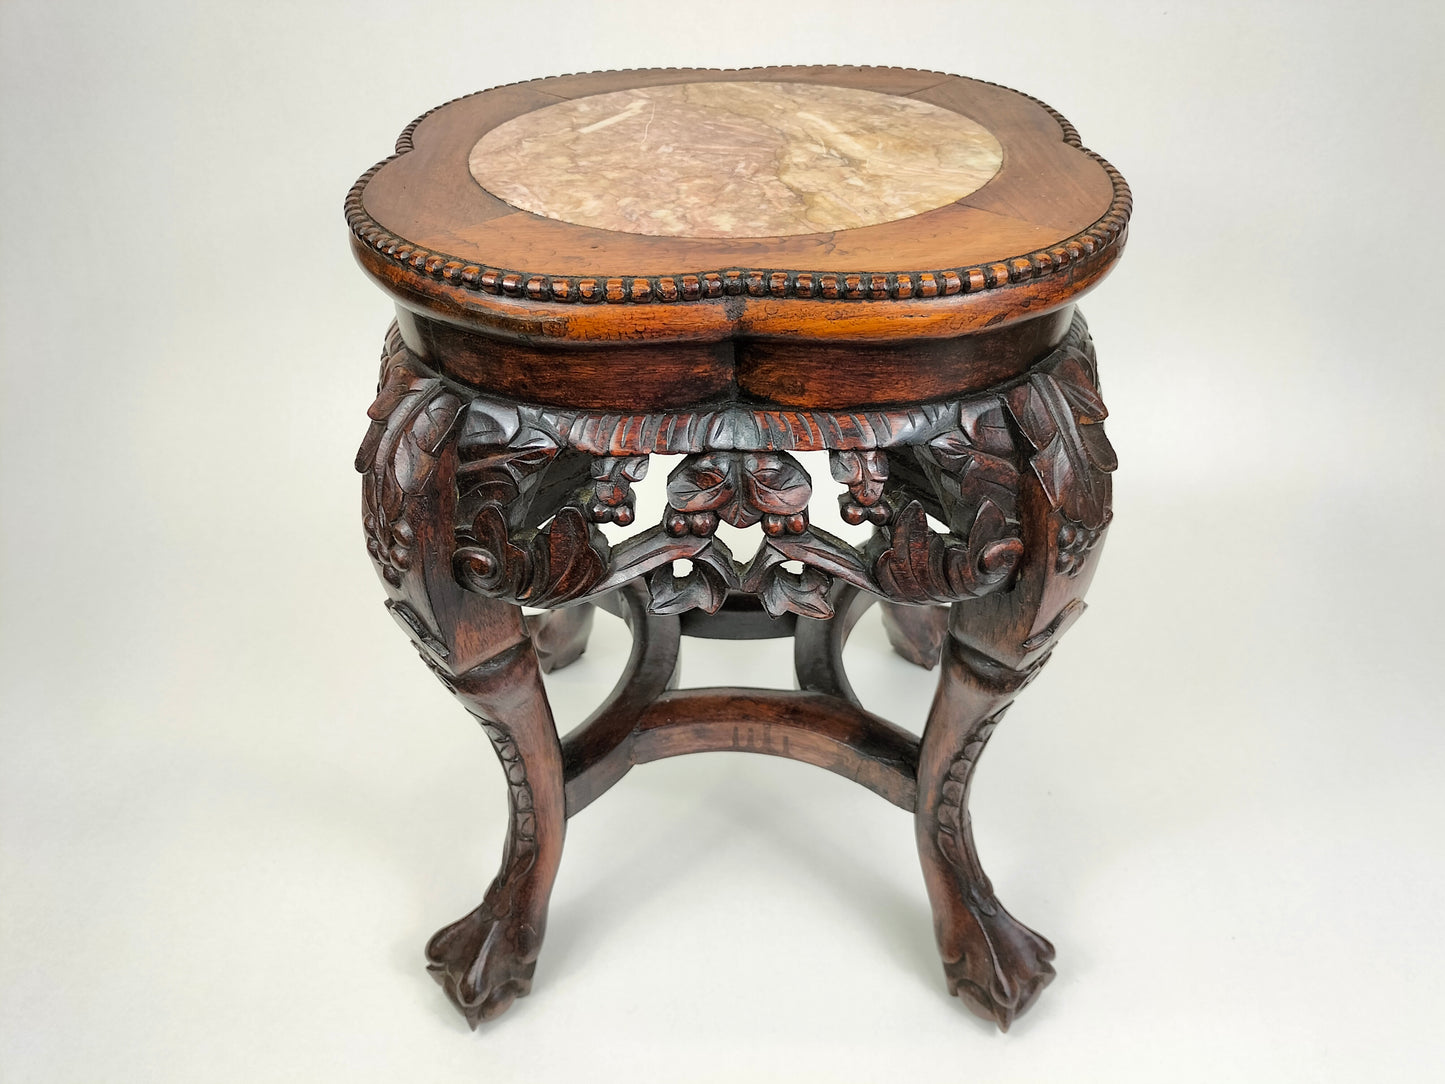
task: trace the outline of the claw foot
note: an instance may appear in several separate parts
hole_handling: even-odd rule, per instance
[[[1054,948],[1047,940],[1017,921],[997,904],[987,908],[970,909],[965,921],[971,928],[962,931],[963,953],[956,959],[943,961],[949,992],[957,996],[973,1011],[995,1022],[1005,1032],[1017,1016],[1028,1009],[1056,974],[1050,963],[1054,956]]]
[[[491,1020],[506,1010],[516,998],[528,994],[541,941],[541,930],[517,914],[496,915],[485,902],[473,912],[435,934],[426,947],[427,968],[474,1030],[482,1020]]]

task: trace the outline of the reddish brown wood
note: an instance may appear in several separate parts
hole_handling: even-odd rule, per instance
[[[856,68],[783,68],[746,71],[594,73],[501,88],[438,108],[402,133],[399,158],[365,176],[346,204],[359,261],[399,304],[357,469],[362,472],[365,535],[392,613],[428,665],[488,733],[506,774],[511,814],[502,865],[478,908],[431,939],[427,965],[473,1027],[530,990],[567,822],[637,764],[684,753],[737,749],[795,758],[854,779],[911,813],[949,990],[1005,1029],[1052,977],[1052,946],[1001,907],[978,860],[966,801],[978,758],[999,719],[1078,615],[1111,519],[1112,470],[1092,343],[1073,302],[1108,270],[1126,239],[1128,189],[1057,114],[1022,94],[938,73]],[[1004,142],[1006,164],[995,179],[957,204],[882,227],[742,242],[648,237],[583,229],[517,211],[475,185],[457,160],[488,127],[533,108],[606,89],[703,79],[815,81],[911,95],[983,120]],[[861,708],[844,671],[842,649],[860,613],[881,597],[889,639],[902,656],[941,673],[922,738]],[[676,689],[680,635],[793,637],[797,690]],[[625,618],[634,643],[618,685],[585,722],[559,741],[540,677],[585,651],[595,604]],[[871,539],[856,546],[815,527],[809,511],[817,486],[792,453],[824,450],[844,520],[872,526]],[[635,526],[635,486],[656,454],[677,455],[662,519],[612,544],[602,525]],[[757,530],[763,539],[752,559],[738,562],[716,534],[719,522]]]
[[[1066,305],[1035,318],[971,335],[907,340],[857,341],[808,340],[803,342],[733,338],[653,342],[595,342],[582,349],[567,341],[532,341],[477,335],[474,329],[431,318],[399,306],[398,323],[406,346],[424,364],[458,382],[524,401],[574,408],[614,408],[624,402],[630,410],[660,410],[746,395],[761,401],[814,409],[887,405],[951,397],[988,388],[1024,372],[1034,361],[1065,340],[1074,310]]]
[[[1129,192],[1116,171],[1078,147],[1077,133],[1045,105],[1005,88],[940,73],[887,73],[831,68],[771,68],[737,72],[706,70],[598,73],[588,85],[597,93],[639,85],[727,80],[770,80],[864,87],[926,85],[906,93],[980,121],[1004,142],[1008,153],[1000,175],[973,195],[921,216],[860,230],[768,239],[762,251],[755,240],[646,237],[576,226],[511,209],[473,183],[465,164],[471,148],[486,131],[518,115],[569,96],[558,80],[542,80],[459,99],[428,114],[399,140],[400,156],[370,171],[354,189],[348,211],[362,265],[411,306],[487,324],[494,333],[547,339],[688,338],[731,330],[772,337],[857,337],[857,328],[838,324],[829,300],[886,299],[899,301],[912,336],[958,335],[1052,308],[1076,295],[1115,258],[1128,216]],[[644,307],[641,313],[619,311],[609,298]],[[1017,288],[1014,297],[991,297],[991,291]],[[711,303],[727,297],[740,303],[719,309]]]
[[[903,605],[884,601],[881,607],[882,621],[891,646],[901,656],[916,665],[932,670],[938,665],[947,634],[948,612],[947,607]]]
[[[912,811],[916,802],[917,739],[899,727],[840,698],[822,694],[739,688],[672,691],[657,698],[640,719],[631,749],[634,764],[695,752],[720,751],[756,752],[804,761],[852,779],[903,809]]]
[[[365,507],[374,558],[388,591],[387,607],[412,640],[424,662],[483,727],[502,762],[508,785],[510,823],[501,868],[476,910],[437,933],[426,948],[427,967],[473,1027],[505,1010],[515,998],[528,992],[546,924],[548,901],[560,860],[565,820],[561,751],[534,650],[517,607],[465,590],[452,575],[455,447],[441,443],[451,426],[452,403],[420,390],[378,412],[356,463],[364,471]],[[394,540],[385,550],[376,545],[380,536]]]
[[[589,603],[560,610],[550,611],[525,618],[524,625],[533,643],[542,672],[547,673],[574,663],[585,651],[593,625],[594,609]]]
[[[562,744],[568,816],[578,813],[619,780],[633,766],[632,741],[642,715],[662,693],[671,688],[677,679],[680,642],[679,618],[649,612],[647,589],[637,580],[616,591],[613,598],[632,635],[632,647],[628,662],[612,693],[583,723],[565,737]]]

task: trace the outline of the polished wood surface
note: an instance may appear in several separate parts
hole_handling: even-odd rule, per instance
[[[484,391],[530,402],[568,407],[656,410],[740,399],[812,408],[877,406],[940,399],[986,388],[1023,373],[1034,360],[1063,341],[1075,310],[1069,305],[1037,317],[967,336],[876,341],[734,339],[661,343],[600,341],[583,346],[479,335],[475,329],[427,317],[399,305],[397,326],[412,353],[456,382]]]
[[[1122,176],[1082,147],[1069,123],[1027,95],[962,77],[894,69],[780,67],[731,71],[698,69],[601,73],[516,84],[460,99],[421,117],[398,141],[399,155],[364,175],[347,204],[361,265],[411,309],[527,340],[716,340],[740,335],[789,338],[952,337],[1065,305],[1105,273],[1122,246],[1130,202]],[[468,154],[482,134],[523,113],[580,96],[639,86],[728,81],[816,82],[903,95],[965,114],[985,125],[1004,144],[1004,165],[991,182],[957,202],[897,221],[850,230],[772,238],[657,237],[588,228],[521,211],[482,189],[467,169]],[[886,300],[896,305],[887,330],[836,300]],[[643,195],[666,201],[667,191]]]
[[[1118,175],[1082,150],[1069,124],[1027,96],[957,77],[889,68],[600,73],[500,88],[437,109],[402,135],[402,156],[364,180],[348,201],[358,258],[398,305],[357,466],[362,475],[365,536],[392,614],[425,662],[489,736],[508,782],[509,831],[500,869],[476,909],[434,936],[426,966],[474,1028],[531,990],[568,821],[639,765],[697,751],[746,751],[799,759],[855,780],[912,816],[946,984],[969,1008],[1006,1029],[1053,977],[1053,945],[1004,910],[978,860],[967,806],[972,777],[991,732],[1079,615],[1112,518],[1113,457],[1091,337],[1073,301],[1107,271],[1123,245],[1128,193]],[[1006,150],[1000,175],[955,206],[880,228],[728,244],[584,230],[500,206],[465,174],[465,154],[488,124],[573,96],[681,80],[811,80],[917,96],[989,123]],[[940,673],[922,736],[862,708],[846,676],[842,650],[861,613],[881,599],[889,641],[904,658]],[[793,638],[796,689],[676,688],[681,636]],[[633,646],[619,682],[584,723],[559,738],[541,677],[584,653],[597,607],[624,618]],[[841,539],[811,522],[816,485],[794,453],[823,452],[843,520],[872,530],[866,542]],[[556,281],[447,261],[425,245],[547,269],[578,291],[592,268],[626,269],[627,281],[598,270],[593,301],[556,293]],[[635,488],[655,455],[674,456],[660,523],[638,524]],[[1083,239],[1022,256],[1010,251],[1025,227],[1051,239],[1084,223]],[[823,258],[880,262],[829,284],[802,265]],[[717,534],[722,522],[761,535],[755,554],[739,560]],[[738,264],[710,280],[680,273],[706,258]],[[417,235],[410,243],[362,221],[373,212]],[[975,273],[957,267],[974,256],[995,261]],[[903,262],[928,256],[927,280]]]
[[[523,112],[569,95],[552,79],[461,99],[428,115],[411,134],[412,149],[372,176],[361,199],[366,210],[383,227],[421,246],[449,254],[465,262],[574,278],[698,274],[735,267],[824,268],[847,272],[901,271],[993,263],[1058,243],[1084,230],[1108,211],[1114,197],[1110,178],[1100,164],[1066,143],[1061,125],[1035,101],[999,87],[951,76],[907,95],[970,116],[994,133],[1006,149],[1005,165],[988,185],[948,206],[890,223],[849,230],[797,236],[741,239],[660,237],[587,228],[519,210],[493,196],[472,179],[466,158],[482,134]],[[760,80],[856,86],[854,73],[825,69],[774,68],[751,72],[683,71],[668,73],[667,83]],[[636,72],[614,73],[604,91],[637,85]],[[651,201],[666,201],[667,192],[644,193]]]

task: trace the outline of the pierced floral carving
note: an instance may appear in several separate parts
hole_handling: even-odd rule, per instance
[[[741,580],[741,590],[757,595],[768,613],[776,617],[788,612],[811,618],[827,618],[833,616],[833,608],[827,597],[833,578],[815,567],[805,564],[799,572],[793,572],[785,567],[786,557],[770,544],[764,544],[749,564]]]
[[[1018,507],[1022,470],[1032,470],[1057,517],[1051,544],[1055,569],[1072,575],[1081,570],[1109,523],[1113,453],[1102,428],[1106,411],[1097,391],[1092,346],[1078,316],[1064,343],[1017,382],[960,401],[862,413],[761,411],[735,405],[705,413],[617,420],[469,394],[425,370],[393,332],[370,430],[357,460],[365,475],[367,543],[388,581],[397,585],[410,562],[416,527],[407,518],[410,500],[430,481],[449,442],[456,443],[455,576],[470,590],[520,604],[547,607],[582,600],[645,577],[655,612],[716,611],[730,592],[753,593],[770,613],[827,616],[830,587],[839,580],[899,602],[941,605],[1006,589],[1025,552]],[[811,479],[797,460],[768,441],[809,448],[820,439],[830,451],[830,473],[847,491],[839,500],[845,521],[874,525],[873,539],[857,547],[810,524]],[[661,523],[610,546],[598,524],[630,525],[635,517],[633,484],[645,476],[649,453],[680,449],[690,452],[667,479],[668,507]],[[714,535],[719,523],[763,529],[765,539],[752,560],[740,564]],[[673,571],[681,559],[693,562],[683,575]]]
[[[940,535],[929,529],[924,511],[919,501],[912,501],[898,513],[887,536],[889,546],[878,557],[874,571],[883,594],[893,600],[914,603],[943,603],[982,595],[1002,586],[1018,564],[1025,548],[1015,525],[1009,523],[997,506],[985,500],[964,539]]]
[[[650,608],[653,613],[664,615],[681,613],[693,608],[713,614],[722,604],[728,592],[740,586],[736,566],[726,546],[715,540],[710,541],[691,555],[691,569],[681,576],[676,575],[671,561],[653,571],[649,578]]]

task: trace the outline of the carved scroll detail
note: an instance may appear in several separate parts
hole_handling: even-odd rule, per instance
[[[459,444],[458,507],[471,517],[458,525],[453,565],[458,581],[479,593],[535,606],[555,605],[585,596],[606,572],[610,550],[604,538],[576,502],[564,505],[541,527],[525,523],[531,500],[561,447],[554,434],[526,420],[515,406],[480,398],[470,403]],[[599,481],[612,488],[601,491],[616,502],[601,499],[595,482],[590,489],[593,504],[608,509],[613,518],[631,495],[629,473],[640,479],[646,464],[604,463]]]

